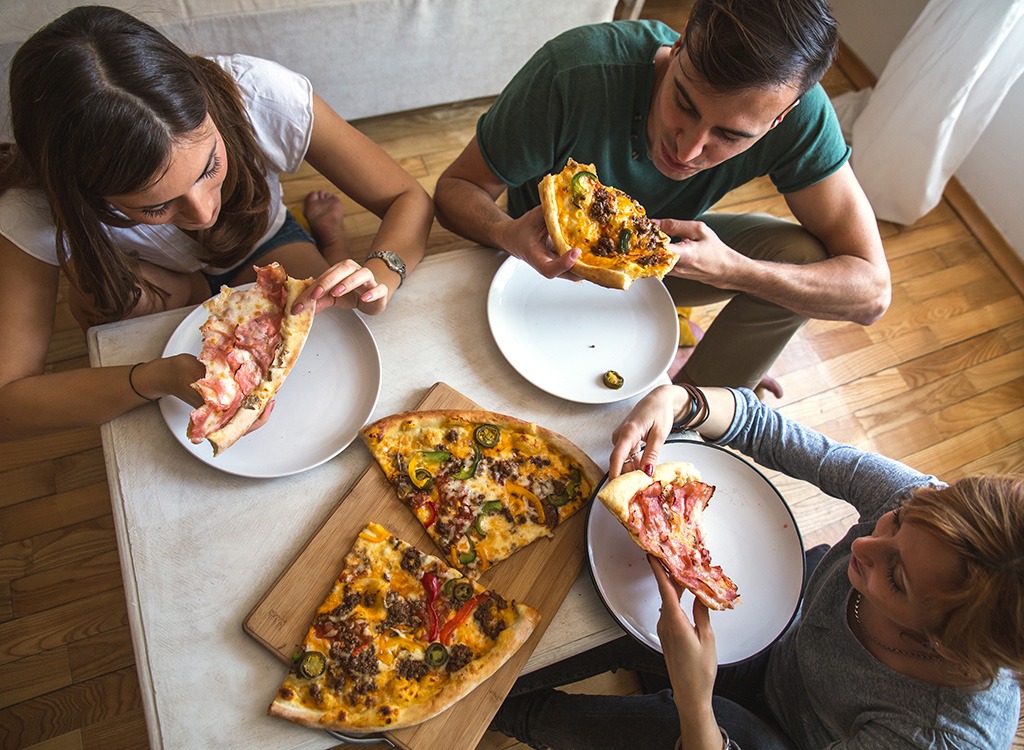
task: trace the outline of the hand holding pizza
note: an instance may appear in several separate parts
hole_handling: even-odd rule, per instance
[[[727,282],[732,278],[732,270],[737,262],[748,260],[724,243],[704,222],[672,219],[655,220],[663,232],[677,240],[670,245],[672,251],[678,254],[678,259],[667,275],[700,282],[722,288],[730,288]]]
[[[332,266],[313,281],[305,292],[300,295],[292,309],[293,314],[301,313],[307,304],[315,304],[315,313],[329,307],[357,308],[365,314],[376,315],[383,311],[387,302],[387,287],[377,282],[371,270],[358,264],[354,260],[348,259]]]
[[[682,408],[688,398],[685,390],[674,386],[659,386],[638,402],[627,417],[611,434],[614,445],[609,461],[609,479],[613,479],[625,471],[642,470],[650,475],[658,461],[659,452],[669,434],[677,412]]]
[[[555,251],[550,239],[541,207],[536,207],[517,219],[506,222],[501,247],[531,266],[546,278],[563,278],[579,280],[570,270],[582,253],[579,249],[574,249],[564,255],[558,255]]]
[[[708,608],[695,597],[692,611],[693,621],[688,620],[679,603],[684,588],[674,581],[657,558],[648,554],[647,558],[657,581],[662,601],[661,614],[656,626],[673,690],[673,697],[679,712],[683,736],[696,738],[706,734],[714,748],[721,745],[721,737],[710,706],[717,669],[717,652],[714,632],[711,626]]]

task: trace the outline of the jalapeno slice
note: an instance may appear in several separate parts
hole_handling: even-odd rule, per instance
[[[500,440],[501,434],[500,430],[496,425],[490,424],[484,424],[477,427],[474,431],[474,440],[481,446],[487,448],[492,448],[496,446]]]
[[[620,389],[624,383],[624,379],[617,371],[609,370],[604,373],[603,378],[603,382],[605,386],[611,389]]]
[[[424,660],[430,667],[441,667],[445,665],[449,659],[449,655],[447,650],[444,645],[439,642],[431,642],[424,651]]]
[[[454,479],[464,480],[472,478],[475,474],[481,457],[479,446],[474,443],[474,456],[470,463],[464,466],[457,472],[451,475]]]
[[[579,208],[582,208],[581,203],[586,196],[588,190],[584,183],[584,180],[590,180],[597,182],[598,179],[595,173],[583,170],[573,175],[571,182],[571,199],[573,204]]]
[[[549,496],[548,501],[556,507],[560,507],[568,503],[574,498],[582,477],[579,469],[575,467],[570,471],[570,480],[561,494]]]
[[[456,581],[453,586],[452,591],[452,595],[458,602],[463,603],[472,598],[475,592],[472,584],[466,581]]]
[[[325,655],[317,651],[307,651],[301,657],[298,668],[301,675],[311,679],[320,676],[325,671],[327,661]]]
[[[632,231],[627,228],[623,228],[619,235],[617,246],[617,252],[620,254],[628,254],[630,243],[632,236]]]

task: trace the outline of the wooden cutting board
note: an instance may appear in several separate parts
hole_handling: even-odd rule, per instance
[[[299,650],[316,610],[328,594],[357,535],[370,520],[382,525],[395,535],[425,551],[439,556],[439,551],[413,514],[401,503],[375,462],[371,463],[301,551],[244,620],[243,629],[287,662]],[[556,529],[554,539],[541,539],[483,573],[479,582],[506,597],[528,604],[540,612],[541,620],[528,642],[482,685],[441,715],[418,726],[387,733],[389,740],[405,750],[473,750],[577,577],[584,560],[584,526],[586,514],[582,510]],[[478,405],[442,382],[434,384],[416,409],[480,409]]]

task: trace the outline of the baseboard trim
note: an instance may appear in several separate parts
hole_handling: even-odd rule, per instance
[[[949,181],[943,193],[944,198],[989,256],[1020,294],[1024,297],[1024,261],[995,226],[957,179],[953,177]],[[857,90],[876,84],[877,78],[856,54],[845,43],[841,42],[836,63]]]

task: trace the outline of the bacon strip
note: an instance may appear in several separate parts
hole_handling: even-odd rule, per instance
[[[198,359],[206,365],[207,375],[194,384],[204,400],[204,405],[194,410],[190,416],[189,438],[197,444],[231,420],[246,398],[265,378],[282,342],[281,329],[287,295],[285,284],[288,275],[280,265],[273,264],[257,269],[257,283],[248,290],[232,292],[225,303],[218,304],[201,330],[203,335],[203,349]]]
[[[680,485],[663,486],[660,482],[653,482],[631,499],[628,525],[640,540],[642,547],[662,560],[675,580],[690,590],[708,605],[719,610],[733,607],[738,597],[736,587],[720,567],[711,565],[711,556],[705,545],[702,521],[702,514],[714,491],[714,486],[695,481]]]

